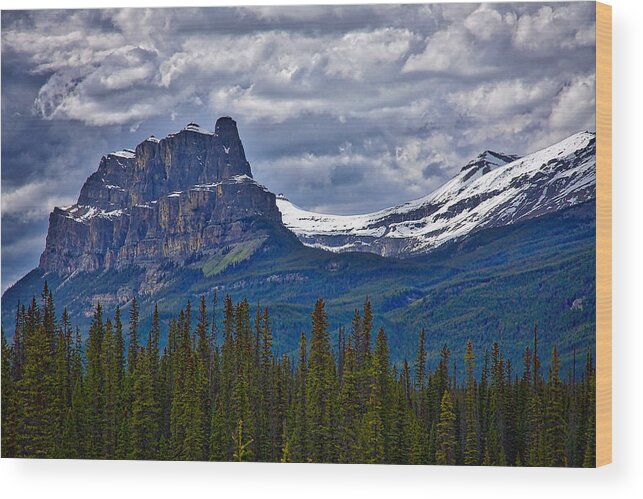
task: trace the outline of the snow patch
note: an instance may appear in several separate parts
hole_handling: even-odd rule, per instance
[[[187,131],[189,131],[197,133],[209,135],[213,135],[213,132],[210,131],[193,122],[191,122],[182,130]]]
[[[109,154],[109,156],[122,157],[120,158],[130,159],[134,159],[135,157],[135,153],[133,150],[129,149],[122,149],[124,150],[115,151]]]
[[[542,150],[507,163],[502,157],[512,159],[516,157],[486,152],[463,168],[460,173],[427,196],[390,208],[369,214],[339,215],[317,213],[300,208],[281,195],[277,196],[277,205],[282,214],[283,223],[303,240],[305,244],[335,251],[346,251],[354,246],[347,246],[346,239],[364,244],[359,238],[408,239],[407,247],[414,251],[427,250],[486,226],[511,223],[580,202],[595,196],[595,154],[590,147],[596,135],[590,132],[581,132]],[[326,244],[329,236],[333,236],[338,245]],[[479,169],[471,174],[474,167]]]
[[[79,223],[87,223],[94,218],[99,217],[111,219],[119,217],[124,215],[128,215],[125,210],[121,209],[109,210],[102,210],[92,206],[78,205],[74,205],[70,207],[63,209],[66,212],[64,216]]]

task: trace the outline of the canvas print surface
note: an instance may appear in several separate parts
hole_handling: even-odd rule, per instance
[[[596,222],[596,19],[594,2],[520,3],[18,11],[2,11],[2,457],[582,467],[595,466]]]

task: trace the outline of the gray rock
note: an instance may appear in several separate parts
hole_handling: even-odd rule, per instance
[[[234,120],[225,116],[217,121],[214,133],[210,133],[191,123],[184,129],[161,140],[150,138],[138,145],[134,151],[125,150],[103,156],[96,172],[89,177],[83,186],[77,204],[64,209],[55,208],[50,216],[46,247],[40,259],[40,269],[66,274],[76,271],[93,271],[137,265],[156,264],[168,261],[182,263],[195,256],[214,252],[229,245],[257,238],[256,223],[259,219],[281,224],[281,215],[276,204],[275,195],[254,181]]]

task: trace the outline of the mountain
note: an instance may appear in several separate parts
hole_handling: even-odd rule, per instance
[[[69,274],[32,270],[2,296],[2,319],[5,332],[12,335],[16,306],[40,295],[45,279],[53,291],[59,313],[65,306],[76,324],[86,333],[96,302],[101,302],[105,316],[112,317],[117,304],[127,318],[133,292],[137,296],[141,320],[141,340],[145,340],[155,303],[158,307],[165,337],[167,322],[190,300],[194,306],[203,294],[211,301],[214,288],[218,294],[217,321],[222,317],[221,299],[228,293],[235,302],[247,298],[252,307],[269,307],[276,352],[296,355],[300,332],[309,332],[311,307],[319,296],[326,300],[332,339],[336,342],[339,326],[349,330],[354,311],[369,296],[373,304],[375,326],[385,326],[392,358],[398,365],[416,351],[419,328],[425,328],[429,344],[429,364],[436,365],[441,345],[446,343],[452,351],[462,351],[470,338],[476,351],[483,352],[495,341],[500,341],[513,365],[521,365],[524,348],[531,343],[534,322],[538,322],[540,351],[549,352],[554,344],[560,349],[563,373],[572,366],[572,350],[581,353],[594,346],[595,325],[595,204],[591,201],[515,224],[481,230],[459,241],[448,243],[425,255],[400,259],[387,258],[371,253],[334,253],[309,247],[285,238],[287,232],[274,237],[289,244],[268,246],[246,258],[237,258],[232,251],[223,258],[206,257],[180,265],[168,264],[155,270],[154,287],[148,283],[150,271],[142,266]],[[543,370],[547,369],[548,356],[543,355]]]
[[[52,211],[45,250],[38,265],[2,295],[2,322],[5,332],[13,331],[16,307],[40,295],[45,280],[53,292],[58,312],[66,307],[74,323],[86,331],[97,302],[110,317],[118,305],[126,315],[135,296],[139,304],[142,334],[147,331],[153,308],[157,304],[163,326],[189,301],[197,303],[201,295],[228,294],[236,301],[247,298],[252,306],[269,307],[274,330],[274,345],[277,353],[294,353],[300,332],[309,330],[312,306],[318,297],[325,298],[333,337],[341,326],[349,327],[354,311],[370,296],[375,314],[374,323],[386,327],[393,359],[398,363],[416,349],[418,329],[425,328],[433,346],[448,343],[451,348],[463,348],[468,337],[481,352],[499,338],[516,366],[537,320],[544,352],[556,342],[563,353],[563,367],[568,365],[571,346],[580,351],[593,345],[595,326],[595,213],[594,135],[581,133],[539,153],[519,158],[487,151],[465,166],[457,176],[431,195],[372,216],[348,217],[357,229],[379,231],[375,235],[331,234],[330,241],[362,242],[370,252],[332,252],[301,243],[321,245],[287,229],[292,222],[287,203],[254,181],[234,120],[221,117],[212,133],[194,124],[162,139],[149,138],[131,150],[116,151],[103,157],[96,172],[87,179],[75,205]],[[339,216],[306,221],[313,234],[337,229]],[[384,253],[407,257],[391,258],[375,254],[372,248],[391,248]],[[474,214],[492,222],[472,218]]]
[[[368,214],[347,216],[320,214],[304,210],[296,206],[283,196],[278,197],[277,204],[283,216],[283,222],[306,245],[336,252],[365,251],[387,256],[404,257],[428,252],[448,242],[460,239],[481,229],[509,225],[594,199],[596,178],[595,159],[595,133],[581,132],[549,147],[523,157],[486,151],[463,167],[456,176],[427,196],[395,207]]]
[[[218,120],[213,133],[193,123],[178,132],[160,140],[151,136],[133,149],[114,152],[102,158],[97,171],[88,178],[81,190],[77,204],[64,208],[55,208],[50,216],[45,250],[42,254],[39,267],[46,272],[67,273],[124,268],[133,265],[156,265],[170,262],[183,263],[197,255],[209,254],[242,244],[254,244],[269,236],[256,225],[259,219],[281,224],[281,215],[276,206],[275,195],[254,181],[234,120],[225,117]]]

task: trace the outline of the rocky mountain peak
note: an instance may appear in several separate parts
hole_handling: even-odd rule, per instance
[[[96,270],[167,259],[181,261],[203,252],[211,251],[251,235],[245,232],[251,219],[259,217],[281,224],[281,216],[276,206],[275,196],[253,180],[250,165],[246,158],[236,123],[230,116],[218,119],[213,133],[193,122],[181,130],[161,139],[152,136],[139,143],[135,149],[125,149],[107,154],[101,158],[97,171],[89,176],[82,188],[76,205],[64,209],[56,208],[51,215],[46,247],[41,257],[40,268],[64,273],[76,270]]]
[[[484,175],[497,168],[516,160],[520,157],[516,155],[509,155],[502,153],[498,153],[490,150],[486,150],[462,167],[459,174],[461,178],[460,180],[464,185],[472,180]]]
[[[240,140],[239,137],[236,121],[228,116],[221,117],[216,121],[215,128],[215,135],[224,138],[230,139],[231,141],[235,141]]]
[[[460,173],[468,173],[481,171],[483,174],[487,173],[493,169],[519,159],[520,156],[501,153],[489,150],[485,150],[461,168]]]

